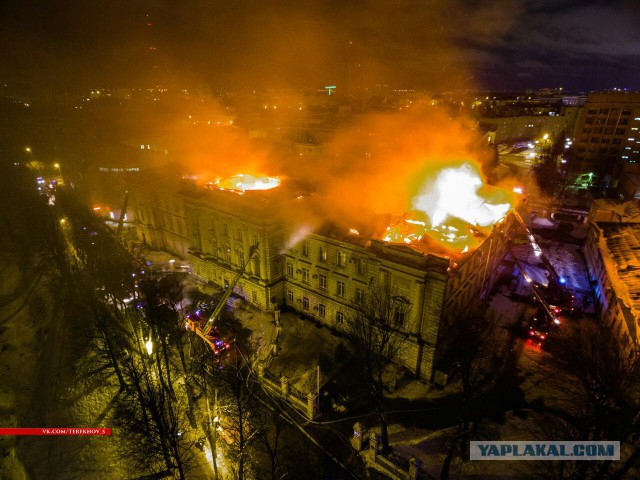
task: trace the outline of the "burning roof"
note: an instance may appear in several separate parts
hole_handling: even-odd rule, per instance
[[[218,178],[213,182],[209,182],[206,184],[208,188],[231,191],[239,194],[243,194],[247,191],[262,190],[270,190],[279,187],[281,183],[281,179],[278,177],[259,175],[238,174],[222,179]]]

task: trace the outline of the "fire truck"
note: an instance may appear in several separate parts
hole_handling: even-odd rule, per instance
[[[258,249],[257,244],[250,247],[249,254],[220,298],[212,313],[207,320],[199,310],[187,316],[185,324],[185,328],[194,332],[208,345],[216,356],[218,356],[230,347],[227,341],[221,338],[217,329],[214,324],[221,314],[226,304],[239,280],[246,270],[250,262]]]

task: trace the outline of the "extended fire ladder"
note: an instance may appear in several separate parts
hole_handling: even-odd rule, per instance
[[[203,326],[200,321],[187,317],[186,328],[193,331],[208,344],[215,354],[219,350],[216,343],[220,339],[210,334],[215,322],[219,317],[234,289],[239,280],[245,272],[251,260],[258,250],[258,244],[250,246],[249,254],[228,286],[219,300],[213,312]]]
[[[567,293],[560,276],[558,274],[546,255],[542,251],[535,240],[531,232],[518,212],[513,208],[514,216],[526,234],[532,248],[537,257],[539,258],[547,271],[550,275],[549,284],[558,289],[561,296],[566,297]],[[533,294],[543,307],[551,319],[557,321],[556,313],[544,297],[543,298],[533,284]],[[511,257],[525,279],[529,283],[533,283],[533,281],[520,261],[512,251],[513,243],[511,243],[508,248]]]

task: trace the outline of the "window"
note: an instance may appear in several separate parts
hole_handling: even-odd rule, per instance
[[[257,293],[256,291],[252,291],[252,299],[253,303],[257,303]]]
[[[292,277],[294,276],[293,265],[293,264],[288,262],[286,265],[286,274],[287,276]]]
[[[294,301],[294,294],[292,290],[288,290],[288,298],[289,302],[293,303]]]
[[[305,283],[309,283],[309,271],[307,268],[303,268],[301,269],[302,277],[302,281]]]
[[[238,262],[238,265],[242,266],[243,264],[244,266],[244,252],[237,250],[236,254]]]
[[[337,252],[336,265],[339,267],[345,267],[346,265],[346,253],[339,251]]]
[[[256,234],[253,238],[253,242],[252,245],[257,246],[258,246],[259,242],[258,240],[258,236]]]
[[[308,310],[309,308],[309,301],[308,297],[303,297],[302,301],[303,309]]]
[[[405,327],[405,313],[399,310],[396,310],[395,313],[394,318],[395,322],[395,326],[400,329],[404,329]]]
[[[358,304],[363,304],[364,302],[364,290],[363,290],[360,288],[356,288],[355,297],[355,302]]]
[[[258,257],[254,257],[253,262],[253,272],[255,276],[260,277],[261,275],[261,269],[260,258]]]
[[[225,223],[223,223],[223,235],[228,237],[228,225]]]
[[[319,288],[326,291],[327,289],[327,278],[326,274],[319,274]]]
[[[344,313],[340,311],[337,311],[336,314],[336,323],[340,324],[343,323],[344,319]]]
[[[224,251],[224,255],[225,259],[228,263],[231,263],[231,249],[228,247],[226,247]]]
[[[325,317],[326,313],[326,308],[324,304],[319,304],[318,307],[318,312],[319,316],[324,317]]]
[[[323,262],[326,262],[327,260],[327,252],[326,248],[322,247],[320,247],[319,256],[319,260]]]
[[[242,231],[239,229],[237,229],[236,232],[236,240],[240,242],[242,241]]]
[[[309,255],[309,247],[307,242],[303,242],[301,246],[302,250],[302,256],[304,257],[308,257]]]
[[[336,293],[338,297],[344,298],[345,296],[345,283],[342,281],[337,281],[337,291]]]
[[[357,274],[361,275],[365,275],[366,273],[366,263],[364,259],[358,259],[357,262],[356,266]]]

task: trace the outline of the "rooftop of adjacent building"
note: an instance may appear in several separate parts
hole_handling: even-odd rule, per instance
[[[598,222],[598,226],[602,234],[599,241],[605,267],[609,273],[608,277],[618,297],[630,311],[632,315],[624,315],[631,338],[637,339],[638,331],[635,319],[640,318],[640,224],[637,220],[636,223]]]

